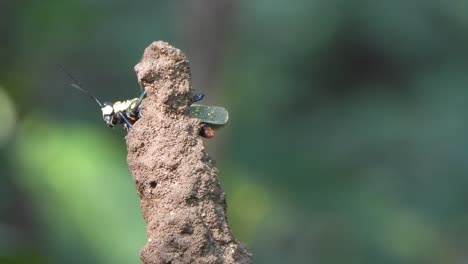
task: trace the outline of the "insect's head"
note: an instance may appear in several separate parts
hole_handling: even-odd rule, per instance
[[[117,121],[115,117],[113,108],[113,104],[108,102],[104,102],[101,107],[102,115],[104,120],[108,126],[112,128],[116,125]]]

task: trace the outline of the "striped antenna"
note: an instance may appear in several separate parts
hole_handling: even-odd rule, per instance
[[[70,73],[60,64],[58,64],[58,66],[72,81],[72,83],[70,83],[71,86],[82,92],[92,99],[94,99],[98,105],[102,108],[103,106],[103,104],[92,94],[87,90],[83,88],[83,85]]]

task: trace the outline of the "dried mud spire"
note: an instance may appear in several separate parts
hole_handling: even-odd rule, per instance
[[[164,42],[153,43],[145,49],[142,59],[135,67],[139,82],[149,94],[142,104],[143,116],[127,134],[128,163],[141,199],[141,209],[146,222],[148,239],[140,254],[143,263],[250,263],[250,254],[246,248],[235,239],[226,221],[226,205],[225,194],[218,181],[217,172],[213,161],[204,150],[202,138],[198,135],[199,121],[188,116],[187,111],[191,97],[190,70],[187,59],[181,51]]]

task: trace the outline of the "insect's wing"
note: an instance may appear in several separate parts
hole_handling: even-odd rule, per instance
[[[222,125],[226,124],[229,118],[228,112],[225,108],[217,106],[211,106],[196,104],[192,104],[189,109],[189,112],[192,117],[199,119],[204,123],[206,123],[216,125]]]

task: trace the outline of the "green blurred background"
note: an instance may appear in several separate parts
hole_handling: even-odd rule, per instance
[[[139,89],[133,67],[139,60],[145,47],[155,40],[165,40],[186,53],[191,63],[194,88],[207,94],[203,103],[226,106],[230,111],[231,121],[214,139],[206,140],[208,152],[217,160],[222,183],[227,193],[229,221],[236,236],[252,250],[254,263],[466,263],[468,259],[468,121],[468,1],[402,0],[345,0],[257,0],[251,1],[219,0],[137,1],[45,0],[41,1],[0,1],[0,166],[0,263],[139,263],[138,252],[145,242],[145,226],[140,213],[139,202],[126,162],[126,148],[122,129],[109,130],[102,122],[100,111],[92,101],[66,85],[68,79],[55,65],[61,63],[101,99],[110,101],[139,96]]]

